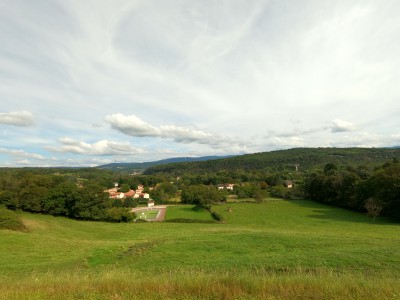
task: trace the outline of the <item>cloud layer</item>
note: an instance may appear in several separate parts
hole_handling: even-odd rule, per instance
[[[167,2],[151,0],[54,1],[40,2],[3,0],[0,5],[0,94],[1,101],[0,124],[0,165],[88,165],[116,161],[149,161],[168,157],[257,152],[293,147],[316,146],[392,146],[400,144],[400,84],[400,2],[393,0],[382,1],[366,0],[333,1],[325,0],[289,1],[248,0],[222,1],[171,0]]]

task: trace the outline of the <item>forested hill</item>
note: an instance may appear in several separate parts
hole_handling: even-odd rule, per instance
[[[333,163],[337,165],[362,166],[379,166],[394,158],[400,160],[400,148],[295,148],[293,149],[283,150],[250,154],[215,160],[201,162],[179,163],[155,166],[146,169],[145,174],[166,173],[177,175],[187,174],[189,173],[194,174],[209,173],[221,171],[246,171],[257,170],[272,171],[295,170],[297,165],[299,171],[303,171],[321,168],[328,163]]]
[[[188,162],[203,161],[219,159],[223,158],[234,157],[232,156],[205,156],[203,157],[179,157],[166,159],[155,161],[137,163],[139,162],[127,163],[112,163],[104,165],[98,166],[97,168],[115,171],[142,171],[150,167],[155,166],[166,164],[184,162]]]

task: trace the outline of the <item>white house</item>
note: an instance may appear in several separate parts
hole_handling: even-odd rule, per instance
[[[221,190],[225,189],[229,190],[233,190],[234,186],[234,184],[218,184],[217,188],[219,189],[217,190]]]

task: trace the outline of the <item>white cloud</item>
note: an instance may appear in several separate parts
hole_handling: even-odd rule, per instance
[[[344,132],[355,131],[356,129],[355,125],[352,123],[338,119],[336,119],[332,121],[330,125],[331,132],[335,133],[340,132]]]
[[[126,142],[116,142],[105,140],[101,140],[97,142],[92,144],[84,142],[77,141],[67,137],[59,139],[62,145],[58,147],[50,146],[46,147],[46,150],[54,152],[62,152],[79,154],[86,155],[102,156],[113,155],[121,155],[121,156],[137,154],[144,153],[143,149],[136,148],[132,146]]]
[[[27,111],[15,111],[17,112],[1,113],[0,114],[0,124],[4,124],[9,125],[27,127],[32,126],[34,123],[33,114]]]
[[[110,124],[112,128],[121,132],[128,135],[140,137],[161,137],[161,131],[157,128],[143,121],[139,118],[134,115],[127,116],[120,114],[112,114],[114,115],[109,115],[105,117],[106,122]]]
[[[171,139],[178,143],[196,143],[200,144],[224,147],[228,145],[234,146],[235,145],[245,145],[245,141],[235,140],[232,138],[225,137],[193,128],[188,128],[175,125],[162,125],[157,127],[147,123],[134,115],[126,116],[122,114],[113,114],[105,117],[106,122],[110,124],[112,128],[127,135],[139,137],[157,137],[165,139]]]
[[[0,148],[0,154],[4,154],[9,155],[16,157],[29,158],[38,160],[42,160],[46,159],[45,157],[39,154],[34,153],[30,153],[26,152],[23,150],[13,150],[2,148]]]

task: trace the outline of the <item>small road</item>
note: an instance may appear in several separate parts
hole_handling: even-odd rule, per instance
[[[145,212],[151,210],[158,210],[157,216],[153,219],[147,219],[148,222],[157,222],[164,221],[166,213],[167,206],[163,205],[159,205],[151,208],[145,207],[132,208],[131,212]]]

